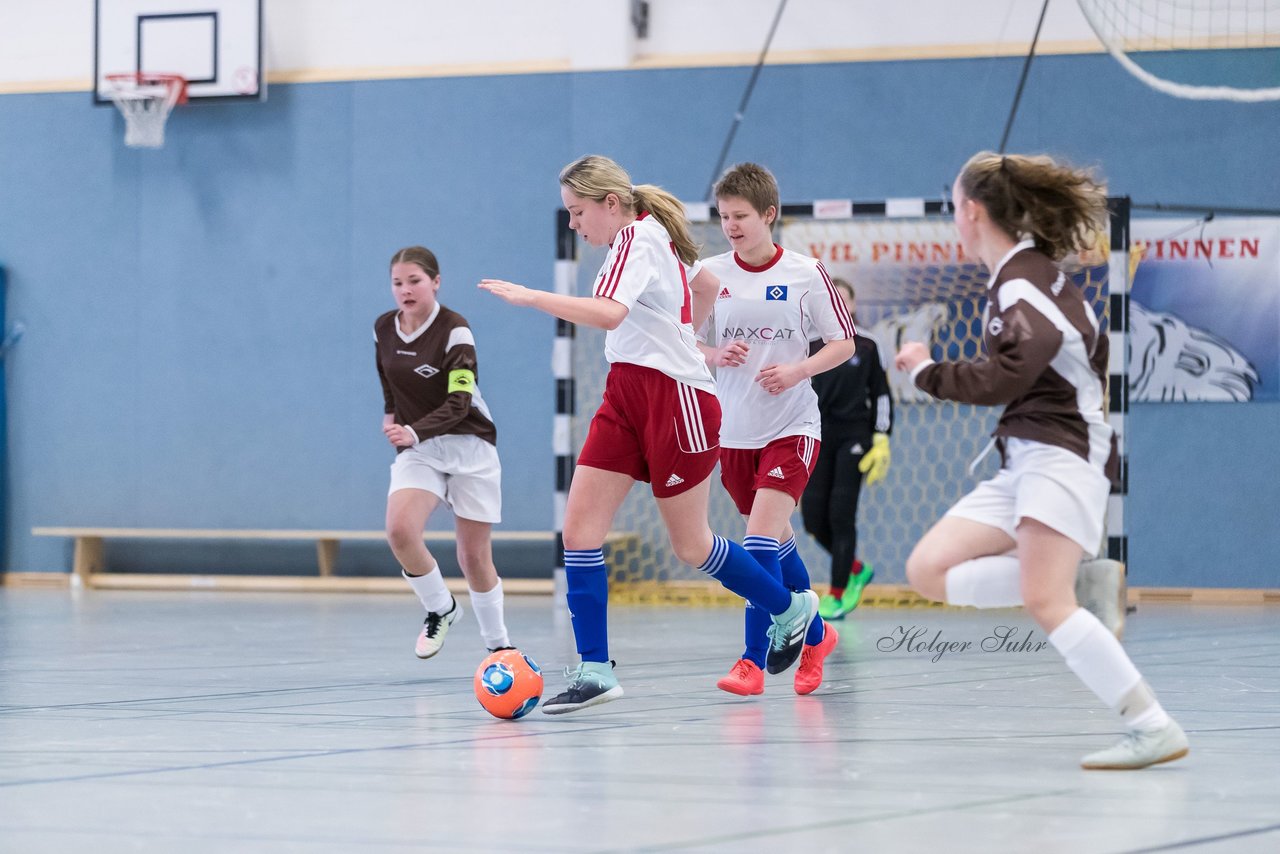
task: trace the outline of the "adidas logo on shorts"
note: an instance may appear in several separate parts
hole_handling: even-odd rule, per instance
[[[781,479],[785,479],[785,476],[780,466],[777,466],[768,472],[767,476],[776,478]]]
[[[665,487],[672,487],[680,484],[684,482],[684,479],[673,473],[666,482]]]

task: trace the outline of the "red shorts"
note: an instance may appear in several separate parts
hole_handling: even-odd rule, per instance
[[[610,368],[601,405],[592,420],[577,464],[625,474],[636,480],[652,483],[652,493],[659,498],[677,496],[700,483],[712,473],[719,458],[720,404],[715,396],[677,381],[655,369],[624,363],[614,363]]]
[[[785,492],[798,503],[816,463],[820,441],[808,436],[787,436],[772,441],[763,448],[753,449],[724,448],[721,452],[721,480],[742,516],[750,516],[756,492],[763,487]]]

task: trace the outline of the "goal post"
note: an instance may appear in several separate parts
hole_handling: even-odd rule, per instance
[[[893,199],[879,202],[829,200],[783,205],[774,239],[787,248],[819,258],[832,276],[850,281],[857,292],[857,329],[877,342],[894,397],[893,461],[885,480],[863,490],[859,506],[858,558],[875,566],[877,582],[864,597],[865,604],[910,604],[921,600],[905,592],[905,561],[917,540],[959,498],[998,469],[997,453],[971,466],[988,443],[1000,410],[931,399],[892,366],[893,356],[902,340],[926,340],[935,359],[974,361],[983,357],[982,327],[987,275],[977,261],[963,255],[946,200]],[[636,484],[613,522],[618,533],[607,548],[611,601],[708,604],[741,601],[674,557],[648,484]],[[554,438],[556,480],[555,527],[562,531],[565,501],[575,459],[601,397],[608,368],[604,355],[604,331],[558,321],[554,355],[556,408]],[[1095,251],[1073,261],[1071,272],[1111,337],[1108,416],[1122,438],[1127,407],[1124,334],[1129,273],[1129,201],[1110,199],[1110,222]],[[606,250],[579,244],[562,210],[557,218],[556,292],[587,296]],[[1128,467],[1122,458],[1122,485],[1111,497],[1107,513],[1108,536],[1098,553],[1127,560],[1123,507]],[[702,258],[728,251],[714,207],[687,205]],[[714,531],[736,539],[744,533],[744,523],[717,480],[711,489],[710,520]],[[799,550],[817,587],[829,583],[830,558],[804,531],[798,511],[792,518]],[[558,535],[556,572],[559,589],[563,590],[563,559]]]

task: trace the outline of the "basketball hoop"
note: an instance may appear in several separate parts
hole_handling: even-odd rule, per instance
[[[141,72],[112,73],[104,76],[111,88],[112,99],[123,115],[126,123],[125,144],[130,147],[159,148],[163,146],[166,120],[175,104],[185,104],[187,100],[187,81],[179,74]]]

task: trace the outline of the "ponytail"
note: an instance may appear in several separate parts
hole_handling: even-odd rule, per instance
[[[676,253],[682,262],[690,265],[697,259],[699,246],[693,241],[683,204],[671,194],[655,185],[634,186],[625,170],[610,158],[599,155],[587,155],[565,166],[560,173],[559,183],[580,198],[602,201],[611,193],[617,196],[624,209],[638,213],[648,213],[654,216],[667,231],[675,245]]]
[[[632,188],[635,200],[636,211],[650,213],[662,224],[672,239],[677,255],[684,264],[689,265],[698,259],[699,247],[692,238],[686,213],[683,204],[670,193],[655,185],[645,184]]]
[[[1089,170],[1072,168],[1047,156],[1003,155],[985,151],[971,157],[960,172],[960,187],[966,197],[983,205],[994,224],[1015,239],[1028,237],[1034,241],[1036,248],[1057,262],[1073,252],[1085,252],[1093,247],[1097,231],[1103,227],[1107,211],[1105,186]]]

